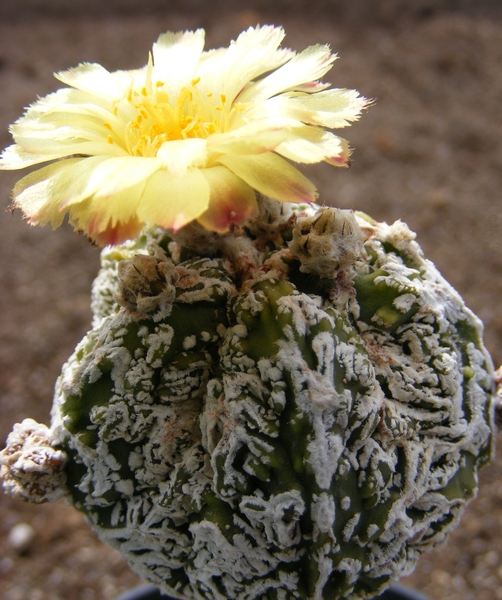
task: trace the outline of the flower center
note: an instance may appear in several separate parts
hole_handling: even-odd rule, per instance
[[[156,83],[154,88],[150,91],[144,86],[140,92],[134,91],[130,92],[127,99],[136,112],[135,118],[127,123],[124,142],[128,153],[134,156],[153,157],[165,141],[193,138],[206,138],[210,135],[224,130],[224,116],[226,99],[222,94],[220,98],[221,104],[214,106],[212,94],[200,94],[196,87],[199,79],[192,81],[191,86],[181,88],[175,102],[171,102],[169,96],[162,88],[164,84],[160,82]]]

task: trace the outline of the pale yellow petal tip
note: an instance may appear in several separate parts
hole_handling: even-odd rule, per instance
[[[16,206],[20,207],[31,224],[59,226],[67,215],[72,225],[100,245],[115,244],[136,236],[145,223],[176,230],[195,220],[211,231],[222,232],[257,215],[256,192],[283,202],[316,202],[316,186],[291,164],[326,162],[334,166],[349,166],[349,144],[329,131],[350,125],[373,103],[352,90],[333,89],[321,80],[337,58],[327,45],[314,45],[299,53],[280,47],[285,34],[282,28],[269,25],[247,28],[228,47],[204,52],[204,30],[162,34],[154,44],[146,65],[141,69],[111,72],[97,64],[85,63],[55,75],[66,87],[35,102],[11,129],[15,143],[4,150],[0,158],[0,169],[20,169],[38,164],[39,169],[22,179],[13,191]]]

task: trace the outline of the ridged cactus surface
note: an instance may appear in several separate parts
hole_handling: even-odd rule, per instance
[[[286,206],[263,201],[260,219],[227,235],[210,234],[191,226],[175,236],[161,229],[146,230],[136,241],[103,251],[103,267],[94,286],[95,326],[68,361],[57,384],[51,432],[47,431],[47,446],[67,460],[54,461],[54,479],[66,474],[65,494],[88,516],[102,539],[119,550],[137,573],[174,597],[189,599],[329,600],[371,598],[397,578],[410,572],[421,554],[443,540],[477,490],[477,469],[490,459],[494,373],[482,341],[482,325],[421,252],[408,228],[401,221],[389,226],[346,211]],[[6,483],[37,499],[15,468],[35,426],[29,421],[16,429],[2,460]],[[47,485],[47,497],[54,498],[54,485]]]

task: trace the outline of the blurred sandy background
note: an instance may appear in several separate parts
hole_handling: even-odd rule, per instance
[[[379,220],[403,219],[417,232],[420,245],[486,324],[486,343],[497,365],[502,362],[502,315],[498,307],[502,291],[502,214],[500,207],[502,184],[502,2],[498,0],[381,0],[284,0],[247,2],[143,0],[1,0],[0,5],[0,147],[11,142],[6,128],[32,100],[60,87],[51,74],[85,61],[101,63],[110,70],[143,67],[152,44],[162,31],[205,27],[208,47],[227,45],[242,29],[261,22],[286,26],[286,44],[298,51],[313,43],[328,43],[341,57],[326,78],[336,87],[355,88],[378,102],[357,124],[344,132],[355,149],[352,170],[316,167],[309,170],[327,204],[366,211]],[[98,266],[98,250],[66,227],[55,232],[26,226],[20,214],[0,211],[0,446],[14,423],[28,416],[48,423],[53,386],[61,366],[90,325],[89,291]],[[108,600],[139,583],[116,553],[99,544],[79,514],[62,503],[32,507],[0,495],[0,589],[3,600]],[[423,558],[416,573],[406,583],[439,600],[502,600],[502,460],[483,471],[480,496],[472,503],[448,545]],[[20,175],[3,171],[0,175],[0,202],[7,210],[10,189]],[[21,545],[14,534],[19,523],[28,523],[34,536]]]

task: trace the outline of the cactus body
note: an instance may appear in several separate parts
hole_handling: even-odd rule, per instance
[[[66,494],[90,519],[102,540],[118,549],[137,573],[176,598],[263,600],[369,598],[378,594],[392,581],[410,572],[421,554],[443,540],[477,490],[477,469],[489,460],[492,442],[493,370],[482,340],[482,325],[422,253],[405,224],[381,225],[363,215],[349,216],[297,206],[290,215],[276,203],[263,206],[260,219],[224,237],[193,231],[174,237],[161,229],[145,231],[135,242],[103,251],[103,267],[94,287],[95,326],[77,348],[58,381],[50,436],[55,450],[66,453]]]

